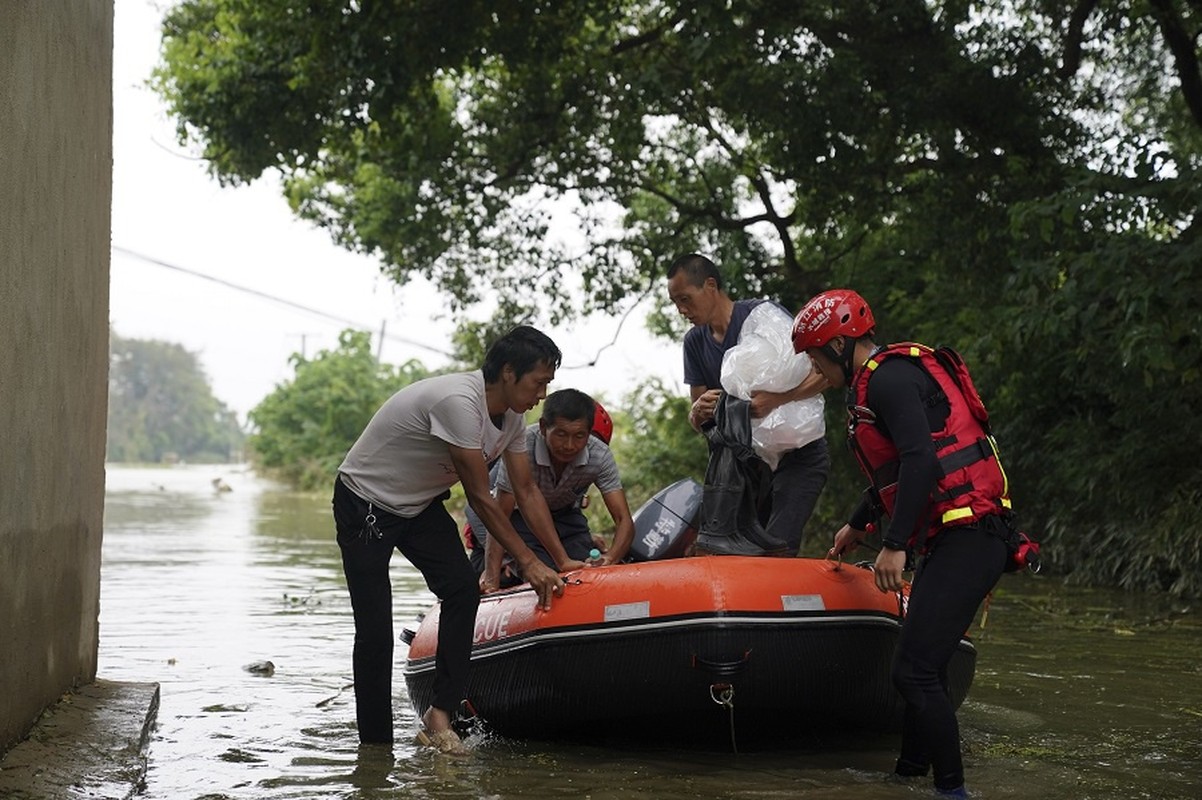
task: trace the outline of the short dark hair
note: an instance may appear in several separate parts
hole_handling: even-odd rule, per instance
[[[707,278],[713,278],[717,287],[720,291],[723,286],[721,274],[715,264],[708,258],[699,254],[691,253],[677,257],[668,268],[666,277],[670,279],[683,270],[692,285],[702,286]]]
[[[554,369],[558,368],[561,362],[562,354],[553,341],[545,334],[530,326],[520,325],[512,329],[493,343],[487,351],[482,367],[485,383],[494,383],[500,379],[501,373],[506,364],[512,367],[518,379],[535,368],[540,363],[545,363]]]
[[[546,397],[543,403],[540,419],[544,424],[550,425],[559,419],[570,421],[585,421],[591,428],[596,411],[595,401],[587,394],[576,389],[567,388],[553,392]]]

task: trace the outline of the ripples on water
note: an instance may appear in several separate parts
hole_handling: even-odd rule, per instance
[[[399,670],[405,647],[398,643],[394,684],[398,744],[391,750],[357,747],[350,662],[353,625],[326,498],[290,494],[239,467],[134,468],[109,465],[101,595],[99,675],[105,679],[160,682],[163,696],[150,752],[146,797],[158,800],[196,798],[619,798],[912,798],[929,796],[928,783],[894,784],[884,781],[895,755],[893,739],[816,743],[757,753],[700,752],[669,747],[636,750],[619,742],[595,745],[477,740],[473,758],[459,763],[414,748],[410,741],[416,725]],[[1067,592],[1048,580],[1006,577],[981,634],[977,682],[961,714],[969,785],[977,798],[1196,798],[1202,791],[1202,615],[1154,598],[1147,607],[1103,593]],[[417,573],[397,554],[392,567],[396,632],[434,600]],[[248,672],[243,666],[266,660],[276,667],[271,676]],[[211,482],[220,476],[233,490],[218,493]],[[821,721],[797,720],[798,730],[811,730]]]

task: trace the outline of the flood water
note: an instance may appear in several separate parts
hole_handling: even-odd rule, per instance
[[[161,706],[150,747],[145,797],[166,800],[237,798],[658,798],[844,798],[892,800],[930,797],[929,783],[888,783],[896,742],[891,736],[785,746],[748,753],[684,748],[511,741],[496,738],[472,742],[473,757],[457,762],[412,746],[416,723],[399,670],[406,649],[398,642],[394,679],[397,743],[392,750],[357,747],[350,662],[353,624],[326,498],[290,493],[238,467],[137,468],[109,465],[101,589],[99,676],[108,680],[160,682]],[[1193,800],[1202,795],[1202,607],[1160,598],[1073,589],[1037,576],[1006,576],[995,594],[984,629],[973,628],[979,652],[976,681],[960,714],[968,784],[974,798],[1145,798]],[[433,601],[420,576],[397,554],[392,569],[396,631]],[[275,665],[269,677],[244,667],[265,660]],[[820,729],[821,720],[797,719],[798,731]],[[215,491],[213,479],[222,478],[232,491]]]

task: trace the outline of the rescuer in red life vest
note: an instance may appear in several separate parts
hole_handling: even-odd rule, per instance
[[[826,291],[810,300],[794,319],[794,350],[807,353],[833,389],[848,388],[849,444],[871,484],[865,499],[835,536],[831,557],[853,550],[882,514],[890,519],[873,570],[880,591],[900,591],[909,549],[918,560],[907,611],[903,621],[892,670],[893,681],[906,703],[901,750],[894,772],[907,777],[933,774],[936,791],[943,796],[967,798],[955,711],[943,685],[948,662],[981,603],[1002,575],[1009,558],[1006,535],[1010,504],[1007,481],[989,432],[987,414],[961,360],[952,352],[909,343],[879,348],[873,342],[874,317],[867,303],[853,290]]]

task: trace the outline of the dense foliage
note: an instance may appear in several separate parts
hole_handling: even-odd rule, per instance
[[[243,436],[236,415],[215,397],[196,355],[178,344],[155,340],[125,339],[113,333],[110,337],[109,396],[106,460],[113,463],[155,463],[180,460],[197,463],[225,463],[240,458]]]
[[[338,349],[321,351],[311,359],[295,353],[290,359],[295,371],[293,379],[282,383],[250,412],[250,419],[255,429],[248,441],[252,462],[266,473],[276,475],[303,490],[330,489],[339,464],[380,405],[401,388],[428,375],[420,362],[412,361],[398,367],[381,364],[372,352],[369,333],[347,330],[340,335]]]
[[[658,380],[652,380],[639,386],[624,398],[624,410],[615,413],[615,431],[611,448],[619,465],[620,472],[632,511],[665,486],[687,476],[699,481],[703,480],[708,458],[706,440],[688,425],[689,400],[675,393]]]
[[[918,339],[963,350],[993,411],[1024,518],[1045,539],[1052,564],[1083,579],[1202,595],[1197,525],[1186,525],[1202,474],[1194,459],[1202,434],[1190,421],[1202,410],[1202,249],[1198,209],[1202,195],[1202,72],[1199,68],[1199,5],[1185,0],[1016,0],[988,5],[951,0],[884,0],[845,4],[771,0],[405,0],[314,4],[285,0],[185,0],[167,15],[158,87],[178,119],[181,139],[195,141],[220,181],[249,181],[269,168],[282,172],[292,207],[351,249],[378,254],[394,279],[426,274],[462,308],[484,297],[501,304],[503,316],[546,318],[595,309],[620,312],[649,291],[662,296],[662,267],[679,251],[705,251],[725,267],[734,295],[771,294],[794,308],[821,287],[852,284],[874,303],[882,339]],[[854,481],[831,484],[831,502],[851,505]]]

